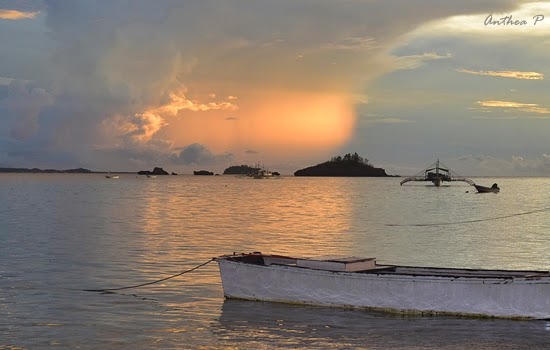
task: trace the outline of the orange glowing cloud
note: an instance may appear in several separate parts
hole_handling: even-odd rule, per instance
[[[129,138],[136,143],[145,143],[151,140],[163,127],[168,125],[168,119],[176,117],[180,111],[185,110],[197,112],[213,111],[217,110],[232,111],[236,111],[239,106],[227,101],[203,103],[190,100],[185,96],[185,88],[168,94],[168,101],[164,103],[144,110],[131,116],[127,116],[115,115],[103,122],[104,129],[110,133],[115,129],[117,134]]]
[[[23,12],[15,10],[12,10],[0,9],[0,19],[15,20],[27,19],[31,19],[35,18],[38,14],[40,12]]]
[[[327,150],[342,145],[351,137],[355,121],[354,102],[351,96],[339,94],[272,92],[246,98],[247,103],[240,104],[238,114],[233,114],[209,112],[205,114],[189,116],[179,121],[172,122],[170,128],[165,128],[166,138],[174,140],[175,144],[182,146],[195,142],[207,145],[212,150],[218,152],[232,150],[255,149],[265,154],[298,153]]]
[[[321,148],[326,149],[336,147],[347,141],[351,135],[354,119],[353,105],[351,97],[340,95],[305,93],[294,95],[282,93],[273,96],[268,100],[259,103],[253,107],[253,113],[249,116],[255,125],[249,124],[247,128],[250,134],[250,142],[275,149],[281,147],[289,149],[302,148],[310,149],[315,148]]]

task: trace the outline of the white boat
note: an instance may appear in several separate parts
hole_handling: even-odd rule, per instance
[[[118,175],[112,175],[108,174],[110,175],[105,175],[106,178],[111,179],[118,179],[121,177]]]
[[[154,175],[148,175],[150,174],[146,175],[148,179],[149,178],[155,178],[158,176]]]
[[[250,178],[257,179],[264,179],[273,178],[274,174],[270,171],[260,166],[261,165],[256,165],[256,166],[253,171],[247,174],[246,176]]]
[[[252,177],[255,179],[263,179],[272,178],[274,175],[269,171],[264,169],[260,169],[260,170],[250,175]]]
[[[219,266],[225,298],[353,308],[363,308],[381,311],[427,315],[445,315],[529,319],[550,319],[550,271],[491,270],[402,266],[377,264],[375,258],[340,257],[300,258],[254,252],[256,253],[223,255],[215,259]]]

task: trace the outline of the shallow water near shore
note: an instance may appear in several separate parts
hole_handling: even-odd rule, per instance
[[[550,321],[522,321],[444,317],[401,316],[382,313],[231,300],[225,300],[216,263],[161,283],[110,293],[91,293],[83,289],[115,288],[149,282],[184,271],[225,253],[254,251],[305,256],[336,254],[376,257],[380,263],[448,267],[549,270],[550,266],[550,198],[540,189],[550,186],[549,178],[474,178],[482,186],[497,182],[502,192],[479,194],[466,183],[454,183],[437,188],[423,182],[399,186],[400,178],[284,178],[277,180],[257,180],[232,177],[168,176],[151,179],[124,174],[118,179],[108,179],[99,174],[0,174],[2,193],[0,205],[0,348],[47,349],[250,349],[508,349],[544,349],[550,347]]]

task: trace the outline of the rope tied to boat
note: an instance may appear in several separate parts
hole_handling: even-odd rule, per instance
[[[546,208],[538,209],[526,212],[512,214],[496,217],[481,219],[467,220],[463,221],[447,222],[435,223],[413,224],[385,224],[386,226],[403,227],[414,227],[437,226],[441,226],[462,224],[466,224],[480,222],[498,220],[519,216],[532,214],[546,211],[550,211],[550,207]]]
[[[110,292],[122,290],[142,287],[158,283],[175,278],[198,269],[216,260],[213,258],[192,268],[178,273],[170,276],[153,281],[140,284],[122,287],[115,288],[93,289],[85,289],[82,291],[93,292],[108,293]]]

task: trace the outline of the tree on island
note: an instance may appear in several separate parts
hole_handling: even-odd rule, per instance
[[[360,164],[370,166],[372,167],[369,162],[368,159],[362,157],[356,152],[352,154],[350,153],[344,155],[344,157],[339,156],[331,158],[332,159],[328,162],[339,164],[343,163],[354,164]]]

